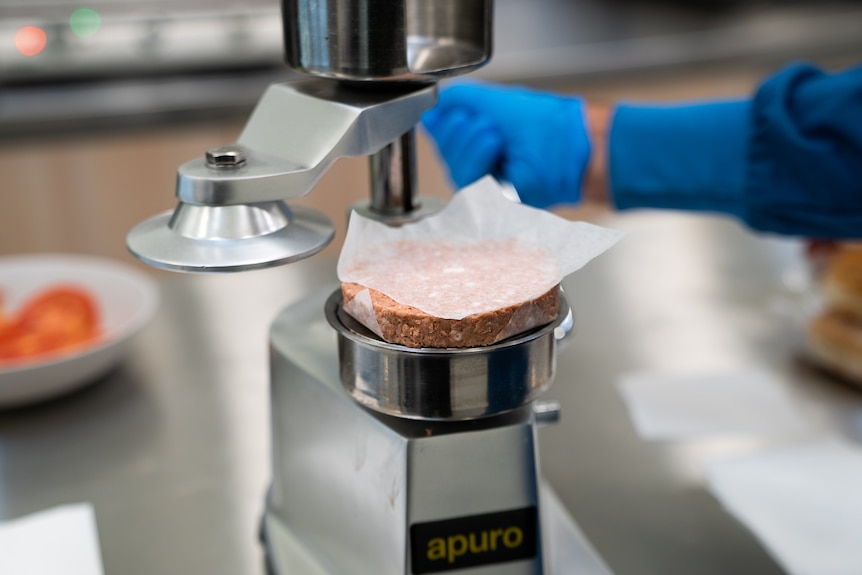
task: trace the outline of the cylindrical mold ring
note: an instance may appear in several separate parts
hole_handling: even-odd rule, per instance
[[[555,329],[569,312],[568,304],[562,296],[560,311],[555,321],[520,335],[489,346],[470,348],[413,348],[385,342],[342,310],[342,294],[339,289],[328,299],[325,311],[327,319],[338,333],[340,376],[345,389],[359,403],[371,409],[390,415],[412,419],[435,420],[465,420],[491,416],[516,409],[532,401],[549,387],[554,377],[556,353]]]

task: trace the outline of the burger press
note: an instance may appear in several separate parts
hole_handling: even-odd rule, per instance
[[[268,567],[274,575],[400,575],[432,573],[516,575],[610,574],[540,475],[536,428],[557,418],[558,406],[536,400],[553,380],[558,337],[572,322],[565,299],[556,322],[484,348],[417,350],[385,343],[344,314],[337,285],[279,313],[270,333],[273,479],[265,500],[261,536]],[[416,194],[414,126],[437,99],[436,80],[477,69],[490,59],[492,39],[492,0],[281,0],[285,55],[299,79],[268,87],[236,142],[215,148],[177,169],[177,209],[142,222],[127,235],[130,252],[152,266],[185,272],[236,272],[289,263],[317,253],[333,238],[333,226],[323,214],[285,202],[306,194],[337,157],[369,156],[371,202],[355,209],[394,226],[431,213],[440,206]]]

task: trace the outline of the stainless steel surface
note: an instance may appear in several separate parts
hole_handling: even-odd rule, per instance
[[[132,254],[144,263],[160,269],[185,272],[240,272],[287,264],[309,257],[319,252],[331,242],[335,233],[333,223],[320,212],[299,206],[290,209],[282,202],[224,206],[199,206],[181,203],[174,212],[165,212],[141,222],[130,231],[127,237],[127,247]]]
[[[549,387],[554,378],[556,346],[555,329],[567,316],[568,304],[561,295],[559,314],[555,321],[520,335],[489,346],[474,348],[412,348],[385,342],[342,310],[340,288],[326,302],[326,319],[338,334],[338,359],[341,380],[350,395],[359,403],[371,409],[394,416],[426,420],[461,420],[485,417],[514,410],[532,401]]]
[[[788,292],[785,280],[800,266],[799,243],[752,236],[731,221],[647,212],[610,219],[602,223],[630,231],[628,238],[566,281],[567,295],[578,313],[577,332],[559,356],[555,385],[542,397],[561,401],[564,415],[558,424],[538,430],[541,471],[594,547],[617,575],[724,575],[731,574],[780,575],[781,571],[752,535],[708,494],[696,461],[703,454],[746,452],[764,440],[725,441],[645,442],[637,437],[613,382],[620,374],[636,369],[701,370],[755,364],[776,373],[813,427],[862,443],[862,393],[807,368],[795,359],[797,339],[776,309]],[[0,413],[0,519],[13,518],[66,502],[94,502],[106,574],[136,575],[206,573],[210,575],[262,575],[264,571],[257,533],[270,476],[268,326],[286,304],[297,302],[335,281],[335,262],[320,256],[288,266],[243,274],[162,276],[162,309],[132,345],[130,357],[116,371],[82,392],[34,408]]]
[[[541,505],[544,512],[542,529],[548,536],[547,554],[549,558],[548,563],[548,575],[612,575],[608,568],[592,547],[560,501],[557,495],[549,485],[543,484],[540,489]],[[291,575],[297,573],[305,575],[333,575],[312,556],[292,531],[274,515],[269,514],[264,517],[263,532],[270,555],[270,575]],[[488,575],[495,575],[500,572],[493,569]]]
[[[237,170],[216,170],[208,166],[203,156],[180,166],[177,178],[177,196],[181,202],[205,205],[221,205],[242,204],[300,197],[308,193],[323,173],[337,158],[373,154],[411,129],[419,122],[422,113],[436,103],[436,86],[411,87],[398,90],[380,90],[354,89],[330,80],[307,78],[284,84],[274,84],[265,92],[251,116],[236,143],[244,149],[248,162]]]
[[[267,507],[267,549],[271,549],[277,575],[296,572],[298,561],[307,556],[331,575],[364,574],[409,575],[415,556],[414,524],[534,507],[547,530],[533,533],[547,542],[548,547],[537,546],[534,557],[470,569],[454,569],[453,573],[493,573],[497,575],[569,574],[570,564],[553,570],[554,558],[568,552],[579,563],[593,566],[586,572],[607,573],[581,536],[572,537],[572,527],[554,525],[561,510],[544,508],[538,474],[534,415],[531,406],[479,421],[429,422],[383,416],[357,406],[342,385],[337,363],[339,338],[323,314],[333,301],[325,289],[280,312],[271,329],[273,480]]]
[[[389,225],[397,225],[418,220],[433,214],[439,211],[448,203],[446,199],[438,196],[419,196],[414,198],[413,208],[411,212],[400,215],[391,212],[387,214],[381,212],[373,207],[373,202],[364,201],[356,203],[350,206],[350,210],[355,211],[367,218],[385,223]]]
[[[273,481],[267,508],[294,532],[309,554],[337,573],[349,573],[351,563],[357,567],[356,573],[392,573],[391,568],[403,563],[405,552],[402,544],[406,537],[403,455],[405,440],[368,416],[339,387],[335,332],[321,319],[322,306],[332,286],[325,286],[307,300],[280,313],[273,323],[270,340],[271,352],[271,406]],[[361,529],[352,519],[363,522]]]
[[[558,423],[561,415],[561,405],[559,401],[551,400],[540,400],[533,403],[533,412],[536,423],[540,425],[546,425]]]
[[[237,240],[275,233],[291,224],[296,216],[284,202],[270,202],[266,203],[230,206],[200,206],[181,203],[171,217],[168,227],[177,234],[186,238],[194,239]]]
[[[416,81],[427,82],[460,73],[468,72],[483,65],[491,56],[493,0],[281,0],[285,44],[285,59],[289,66],[304,73],[341,80],[364,81]]]
[[[397,218],[403,218],[410,215],[420,205],[417,196],[415,143],[415,129],[412,129],[368,158],[371,190],[371,209],[383,218],[390,216]]]
[[[557,341],[558,350],[563,349],[569,342],[574,333],[575,327],[575,315],[570,305],[565,316],[555,329],[555,337]],[[565,298],[565,288],[561,285],[561,292]],[[515,195],[517,198],[517,194],[515,191]]]
[[[270,474],[268,332],[271,321],[284,305],[298,300],[334,279],[334,264],[307,260],[290,266],[235,275],[164,275],[161,282],[162,306],[154,320],[133,343],[129,359],[95,385],[65,398],[28,409],[0,412],[0,519],[8,519],[67,502],[90,501],[95,507],[105,574],[137,575],[206,573],[212,575],[264,575],[257,533]]]

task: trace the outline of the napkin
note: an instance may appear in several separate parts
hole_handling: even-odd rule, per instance
[[[706,462],[708,488],[726,509],[750,529],[790,575],[859,575],[862,571],[862,451],[854,445],[835,439],[822,439],[793,446],[736,458]]]
[[[625,374],[618,380],[618,386],[638,434],[645,440],[675,440],[718,435],[802,435],[807,428],[790,396],[772,374],[758,368],[745,368],[731,371],[682,374],[667,374],[651,372],[638,372]]]
[[[88,502],[61,506],[9,521],[0,523],[0,574],[19,575],[103,575],[102,565],[94,510]]]

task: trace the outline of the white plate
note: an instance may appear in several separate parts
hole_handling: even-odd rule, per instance
[[[3,309],[12,316],[24,301],[41,290],[60,283],[78,285],[93,294],[99,307],[103,335],[97,344],[86,347],[74,355],[49,358],[9,368],[0,368],[0,407],[18,406],[54,397],[82,387],[95,381],[121,360],[128,348],[128,341],[147,324],[156,312],[159,302],[159,291],[154,280],[130,266],[109,259],[77,255],[42,254],[0,258],[0,291],[3,295]]]

